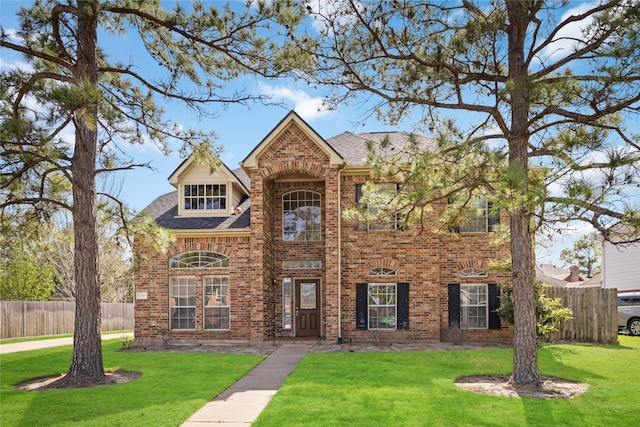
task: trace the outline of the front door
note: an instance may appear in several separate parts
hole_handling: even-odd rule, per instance
[[[296,336],[320,336],[320,286],[318,280],[310,279],[301,279],[295,281],[295,318]]]

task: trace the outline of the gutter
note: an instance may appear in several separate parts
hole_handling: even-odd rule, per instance
[[[338,242],[337,252],[338,260],[338,275],[337,282],[338,299],[337,303],[338,319],[338,333],[337,344],[341,345],[343,341],[342,339],[341,312],[341,287],[342,283],[341,277],[342,265],[341,246],[342,242],[341,235],[341,182],[342,172],[346,165],[346,161],[339,170],[338,168],[338,177],[337,190],[338,198],[337,202],[338,212],[337,224],[338,228],[338,236],[337,234]]]

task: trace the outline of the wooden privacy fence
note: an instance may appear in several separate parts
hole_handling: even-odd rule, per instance
[[[550,287],[545,289],[546,296],[552,298],[560,298],[563,306],[570,308],[573,312],[573,319],[565,321],[558,327],[559,331],[552,333],[551,339],[604,343],[618,343],[617,314],[617,289],[589,288],[568,288]]]
[[[66,334],[72,334],[74,329],[75,302],[32,302],[10,301],[0,301],[0,310],[1,322],[0,327],[1,339]],[[101,303],[101,331],[110,331],[129,330],[134,328],[133,303]]]

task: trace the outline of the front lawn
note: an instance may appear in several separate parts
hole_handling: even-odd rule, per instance
[[[103,343],[104,369],[121,369],[143,372],[142,377],[127,383],[87,389],[32,391],[23,391],[16,388],[15,384],[29,379],[59,374],[67,371],[71,362],[72,347],[68,346],[0,355],[0,425],[8,426],[178,426],[205,404],[227,388],[262,360],[261,356],[200,353],[159,353],[119,352],[121,340],[110,340]]]
[[[311,354],[304,358],[253,426],[257,427],[276,426],[485,426],[507,425],[512,426],[593,426],[640,425],[640,338],[620,336],[620,345],[586,345],[545,344],[539,350],[539,364],[542,375],[559,377],[589,383],[588,392],[570,400],[544,400],[528,398],[514,398],[483,395],[457,388],[453,383],[458,376],[476,374],[508,374],[512,367],[512,349],[448,351],[369,353],[352,352]]]
[[[512,367],[512,351],[508,349],[373,353],[352,352],[309,354],[301,362],[256,422],[254,426],[466,426],[498,425],[521,426],[597,426],[640,425],[638,406],[640,399],[640,338],[620,336],[620,346],[545,344],[539,351],[539,364],[543,375],[560,377],[588,383],[590,387],[586,393],[572,400],[544,400],[487,396],[456,388],[453,381],[459,376],[474,374],[507,374]],[[53,375],[68,370],[71,356],[71,346],[2,355],[0,361],[0,422],[1,426],[137,426],[177,426],[258,363],[262,358],[257,356],[198,353],[153,353],[119,352],[120,340],[104,341],[104,368],[142,371],[144,376],[129,383],[89,389],[28,392],[16,389],[13,384],[36,377]]]

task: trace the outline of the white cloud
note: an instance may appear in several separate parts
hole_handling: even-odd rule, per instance
[[[4,32],[7,36],[9,41],[13,42],[14,43],[18,42],[22,42],[23,38],[22,37],[18,35],[18,30],[17,30],[13,28],[6,28],[8,29],[4,29]]]
[[[296,112],[304,119],[308,121],[312,121],[318,118],[332,114],[332,111],[327,109],[325,105],[322,97],[312,97],[304,91],[283,86],[272,86],[265,84],[259,84],[258,90],[262,94],[270,97],[273,101],[278,102],[292,103]]]
[[[35,71],[32,65],[21,60],[7,61],[0,56],[0,71],[21,70],[26,73],[31,73]]]
[[[354,22],[355,16],[350,2],[343,0],[308,0],[304,2],[311,15],[313,28],[321,34],[334,31],[334,26],[338,27],[347,26]],[[356,1],[354,6],[361,9],[364,7],[361,2]]]
[[[561,29],[555,36],[553,41],[542,52],[542,56],[543,60],[560,58],[569,54],[580,48],[582,43],[580,41],[583,37],[583,30],[593,22],[593,15],[580,21],[570,23]],[[571,16],[579,15],[597,6],[599,2],[586,2],[567,10],[560,18],[560,22],[562,22]]]

